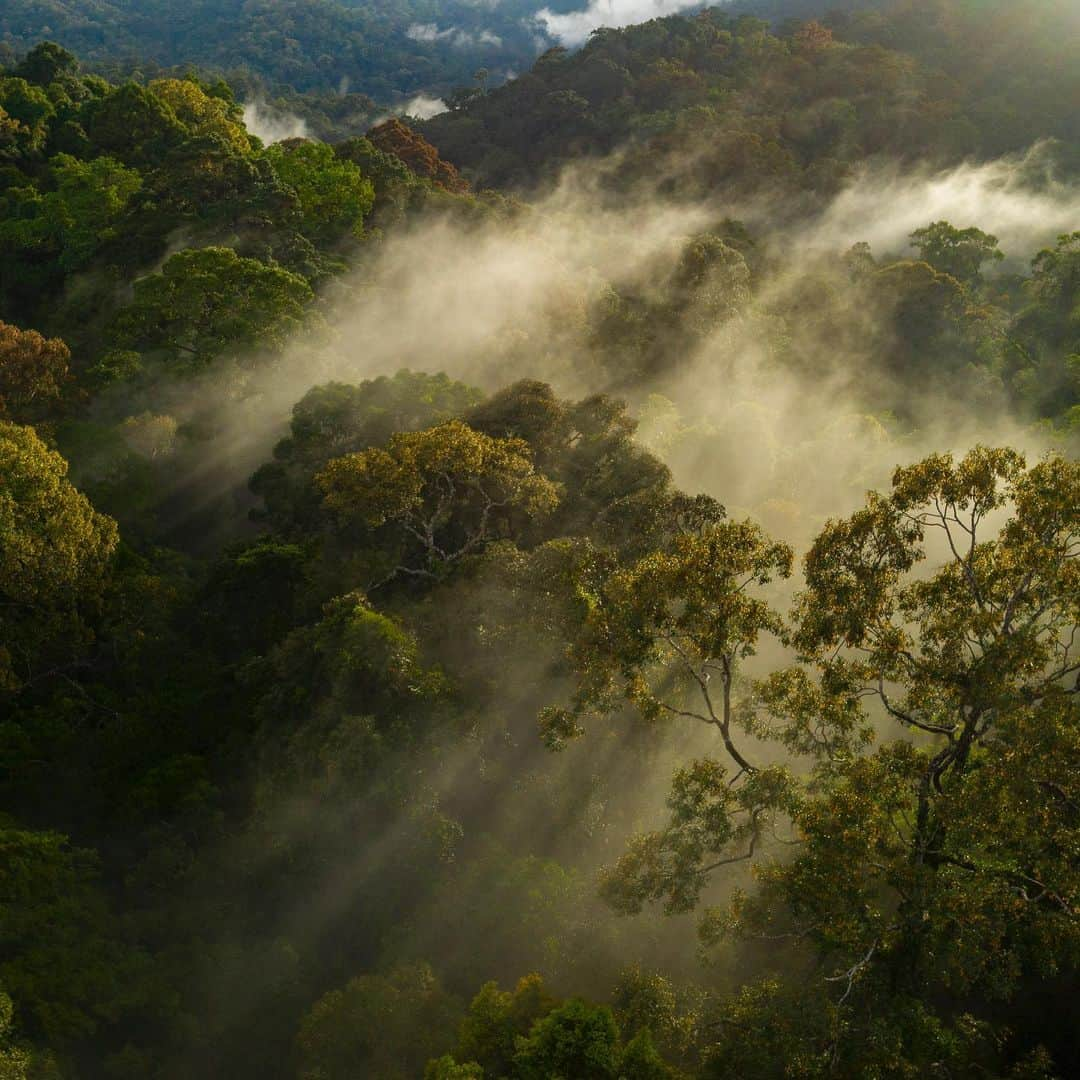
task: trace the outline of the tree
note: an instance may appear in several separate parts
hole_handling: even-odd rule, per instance
[[[362,594],[340,596],[326,604],[320,621],[293,630],[272,653],[267,673],[271,677],[259,702],[259,777],[263,797],[295,792],[324,799],[340,792],[347,802],[355,801],[358,790],[371,797],[385,791],[379,769],[390,756],[408,747],[416,750],[443,719],[444,677],[420,663],[418,640],[397,620],[375,610]],[[324,825],[324,837],[332,836],[332,830]]]
[[[256,349],[280,348],[300,325],[305,306],[313,299],[312,290],[304,279],[281,268],[242,257],[229,248],[214,247],[184,251],[170,257],[160,272],[135,282],[133,302],[119,313],[112,327],[112,343],[122,349],[134,349],[184,372],[204,368],[221,355]]]
[[[664,1061],[654,1043],[648,1028],[642,1028],[623,1048],[621,1056],[619,1075],[626,1080],[676,1080],[677,1072]]]
[[[748,304],[750,297],[750,272],[743,254],[717,236],[704,234],[687,241],[671,280],[671,301],[680,321],[685,321],[697,334],[703,334],[739,314]]]
[[[674,1080],[677,1074],[660,1056],[646,1027],[623,1028],[630,1041],[624,1042],[611,1009],[574,998],[561,1003],[548,994],[539,975],[531,975],[521,979],[512,993],[500,991],[494,981],[484,985],[473,1000],[462,1024],[456,1053],[429,1063],[427,1079],[480,1076],[512,1078],[516,1080],[549,1080],[557,1078],[640,1080]]]
[[[819,1072],[838,1059],[843,1074],[860,1074],[888,1051],[916,1068],[964,1028],[963,1002],[1010,1001],[1022,987],[1080,967],[1080,873],[1067,853],[1077,837],[1080,662],[1074,651],[1080,612],[1080,465],[1052,456],[1029,468],[1015,451],[978,448],[959,461],[942,454],[896,471],[890,495],[872,494],[864,510],[827,526],[807,555],[793,641],[807,666],[777,673],[760,686],[756,703],[770,718],[770,733],[817,763],[792,814],[799,842],[794,857],[759,867],[760,891],[706,917],[706,937],[733,929],[800,942],[815,951],[824,976],[816,991],[817,1031],[800,1036],[821,1055]],[[864,701],[880,707],[882,734],[871,744]],[[943,560],[935,570],[914,572],[931,555]],[[1016,1053],[990,1039],[991,1058]],[[881,1040],[890,1031],[899,1033],[891,1047]]]
[[[337,157],[354,163],[363,175],[371,180],[379,198],[388,189],[401,186],[407,187],[417,182],[416,177],[400,158],[377,148],[371,140],[365,137],[352,137],[336,144],[333,148]]]
[[[695,1061],[702,1032],[702,1009],[705,999],[704,992],[691,986],[680,985],[656,972],[647,971],[636,965],[631,965],[621,972],[612,997],[612,1003],[622,1033],[647,1031],[664,1053],[681,1064],[690,1065]]]
[[[450,192],[461,194],[469,191],[469,185],[459,174],[453,165],[441,159],[435,147],[395,117],[376,126],[367,133],[367,138],[376,148],[401,160],[415,174]]]
[[[32,429],[0,420],[0,689],[15,689],[46,674],[41,668],[47,652],[62,668],[90,632],[81,616],[99,603],[118,538],[115,522],[97,512],[66,478],[68,467],[63,458],[43,444]]]
[[[484,1080],[484,1073],[480,1066],[473,1062],[458,1064],[451,1055],[445,1055],[440,1058],[429,1061],[424,1072],[424,1080]]]
[[[903,260],[878,269],[866,277],[867,299],[881,311],[882,338],[879,349],[888,365],[900,378],[911,378],[914,373],[924,377],[938,377],[944,374],[954,374],[973,358],[973,351],[963,336],[962,317],[966,304],[965,289],[956,279],[924,262]]]
[[[167,152],[185,139],[189,134],[169,104],[151,90],[133,83],[127,83],[110,90],[105,96],[88,104],[83,113],[86,132],[94,148],[127,164],[141,169],[153,167]]]
[[[558,577],[546,561],[536,568],[554,593],[572,583],[565,624],[574,628],[568,655],[578,688],[571,708],[548,708],[542,718],[553,743],[576,733],[581,717],[613,714],[624,700],[647,717],[681,716],[714,725],[736,772],[708,757],[675,773],[666,828],[633,839],[626,854],[603,876],[602,891],[617,910],[631,912],[660,899],[669,913],[692,910],[720,868],[754,858],[759,890],[702,914],[701,933],[707,943],[733,932],[809,947],[822,973],[815,988],[750,989],[715,1051],[716,1075],[768,1076],[779,1059],[800,1061],[793,1075],[916,1075],[936,1061],[1045,1075],[1042,1060],[963,1012],[966,1001],[1007,1001],[1050,977],[1074,978],[1080,967],[1080,874],[1070,854],[1077,837],[1080,663],[1074,649],[1080,617],[1080,464],[1049,456],[1030,469],[1015,451],[978,448],[959,462],[944,454],[896,471],[891,495],[872,494],[865,509],[826,526],[805,559],[805,585],[790,632],[751,589],[790,572],[790,553],[747,524],[723,522],[677,534],[668,547],[623,570],[609,556],[564,544],[549,548],[568,568]],[[735,666],[767,631],[789,639],[802,661],[755,683],[737,706],[731,699]],[[738,726],[811,765],[804,781],[776,765],[762,767],[732,737]],[[789,818],[796,846],[778,855],[766,827]],[[738,1045],[747,1026],[774,1041],[749,1055]],[[932,554],[945,560],[935,571],[914,571]],[[870,701],[880,709],[876,741]]]
[[[546,989],[540,976],[533,973],[520,979],[512,992],[501,991],[495,982],[486,983],[475,996],[461,1025],[455,1057],[461,1061],[476,1061],[482,1068],[485,1076],[504,1076],[511,1072],[517,1045],[539,1019],[551,1012],[558,1002]]]
[[[836,1007],[833,1001],[793,982],[767,977],[750,983],[721,1003],[716,1020],[717,1038],[705,1051],[701,1080],[726,1080],[734,1075],[747,1080],[769,1080],[776,1075],[777,1062],[784,1062],[785,1075],[802,1080],[839,1076],[921,1077],[941,1073],[959,1076],[982,1076],[1020,1080],[1050,1080],[1054,1074],[1044,1053],[1037,1050],[1011,1067],[1003,1065],[997,1037],[989,1025],[966,1015],[953,1024],[942,1019],[920,1002],[904,999],[883,1003],[889,1006],[860,1032],[861,1038],[850,1038],[853,1022]],[[838,1032],[849,1036],[838,1041]]]
[[[47,136],[49,123],[55,115],[55,108],[44,90],[22,78],[0,76],[0,158],[22,159],[43,149]]]
[[[464,415],[468,425],[494,437],[524,439],[531,447],[538,467],[561,488],[559,505],[543,525],[544,536],[588,536],[621,549],[645,550],[675,517],[670,470],[635,439],[636,424],[625,402],[599,393],[576,402],[558,399],[550,385],[535,380],[521,380],[492,395]]]
[[[54,259],[58,270],[66,273],[78,270],[89,261],[102,244],[116,236],[116,225],[143,183],[139,173],[106,156],[83,162],[67,154],[57,154],[50,161],[55,189],[42,193],[32,187],[17,189],[8,196],[14,205],[12,217],[0,227],[0,243],[25,257]]]
[[[251,142],[243,125],[240,107],[217,96],[211,96],[196,82],[190,79],[160,79],[150,82],[149,90],[168,106],[181,124],[195,137],[215,136],[222,139],[235,152],[242,155],[251,152]]]
[[[348,237],[358,238],[362,235],[364,218],[371,212],[376,192],[372,184],[352,161],[339,157],[331,147],[324,143],[302,141],[290,145],[278,144],[270,147],[265,153],[280,179],[296,192],[300,207],[300,231],[314,242],[329,243]]]
[[[1018,314],[1010,329],[1010,358],[1014,368],[1012,379],[1017,393],[1038,415],[1060,417],[1067,423],[1076,417],[1080,403],[1080,232],[1060,236],[1054,247],[1041,250],[1032,261],[1032,274],[1024,286],[1028,302]]]
[[[443,990],[427,964],[396,968],[384,976],[364,975],[353,979],[341,990],[330,991],[317,1001],[303,1018],[296,1041],[301,1063],[299,1074],[302,1080],[345,1080],[360,1076],[377,1076],[386,1080],[410,1080],[422,1074],[427,1061],[446,1048],[453,1038],[453,1026],[458,1016],[459,1004]]]
[[[7,819],[0,819],[0,980],[18,1004],[25,1029],[60,1046],[91,1033],[99,1022],[116,1008],[122,979],[131,975],[130,959],[108,934],[109,914],[105,896],[99,884],[97,858],[93,852],[70,847],[65,836],[17,828]]]
[[[618,1029],[610,1008],[591,1005],[575,997],[537,1021],[527,1037],[519,1039],[514,1057],[514,1075],[522,1080],[549,1080],[553,1077],[573,1077],[582,1080],[615,1080],[619,1076],[620,1054]]]
[[[298,545],[263,536],[259,541],[227,551],[213,568],[204,593],[204,610],[207,616],[207,633],[223,654],[266,653],[291,630],[297,621],[310,553]]]
[[[937,272],[948,274],[967,286],[976,286],[982,283],[981,267],[988,261],[1002,261],[1004,256],[997,246],[997,238],[973,227],[961,230],[944,221],[939,221],[913,232],[909,238],[911,243],[918,251],[921,259],[930,264]]]
[[[287,449],[290,455],[309,464],[323,465],[332,458],[385,443],[398,433],[419,430],[450,419],[478,401],[480,392],[445,375],[402,370],[391,376],[379,376],[356,385],[333,382],[314,387],[294,406]]]
[[[833,31],[815,20],[811,20],[804,23],[798,28],[793,36],[794,42],[798,48],[804,52],[813,53],[830,47],[833,43]]]
[[[10,997],[0,989],[0,1076],[5,1080],[30,1080],[33,1061],[30,1052],[12,1042],[11,1037],[12,1022],[14,1009]]]
[[[275,529],[288,533],[317,530],[320,519],[321,493],[311,479],[334,458],[384,444],[396,433],[426,428],[460,414],[480,399],[480,392],[443,375],[431,375],[403,370],[391,377],[381,376],[355,385],[333,382],[313,387],[293,407],[289,435],[274,447],[274,460],[260,467],[251,478],[249,488],[264,500],[265,508],[252,513],[256,519],[269,521]]]
[[[638,911],[646,900],[664,899],[669,913],[693,908],[710,873],[719,866],[752,858],[768,823],[786,806],[791,779],[781,767],[755,765],[737,745],[734,692],[738,665],[753,654],[762,635],[781,633],[781,620],[756,592],[776,578],[790,576],[791,549],[772,541],[751,522],[714,521],[711,513],[699,527],[677,532],[666,549],[648,555],[624,570],[600,554],[569,551],[568,584],[578,602],[569,617],[573,632],[568,658],[578,686],[570,708],[547,707],[540,718],[548,743],[556,747],[581,731],[582,718],[610,715],[629,703],[649,722],[668,716],[689,719],[712,726],[735,772],[711,757],[697,761],[677,772],[669,802],[671,821],[665,830],[639,836],[604,879],[603,892],[620,911]]]
[[[30,83],[44,88],[63,78],[78,74],[79,62],[72,53],[52,41],[43,41],[30,50],[14,70],[14,74]]]
[[[61,397],[65,384],[70,378],[68,367],[70,352],[65,343],[57,338],[47,339],[35,331],[24,331],[0,321],[0,419],[12,419],[25,424],[42,419],[54,411]]]
[[[388,532],[394,561],[383,582],[401,574],[436,579],[466,557],[480,552],[489,541],[512,534],[515,518],[533,519],[550,512],[558,502],[557,489],[533,465],[528,445],[521,439],[493,439],[454,419],[426,431],[394,434],[386,448],[363,451],[334,460],[315,478],[325,496],[325,506],[343,523]]]

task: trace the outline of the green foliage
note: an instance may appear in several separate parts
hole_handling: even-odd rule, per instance
[[[1078,428],[1080,240],[1069,234],[1036,256],[1027,275],[982,273],[999,258],[991,236],[938,221],[912,234],[920,259],[876,258],[866,244],[805,258],[790,240],[867,158],[937,167],[1073,130],[1062,5],[1055,37],[1039,9],[1019,0],[1004,53],[957,2],[890,3],[819,23],[774,24],[720,10],[596,34],[578,54],[554,49],[507,88],[483,70],[425,129],[440,149],[397,120],[335,145],[297,139],[267,147],[246,131],[233,88],[146,62],[124,86],[82,74],[70,53],[46,42],[22,59],[0,50],[0,855],[0,1074],[115,1076],[504,1077],[1040,1077],[1076,1072],[1079,739],[1076,707],[1080,477],[1072,459],[984,449],[907,464],[854,514],[823,518],[879,480],[882,454],[910,459],[916,400],[946,394],[981,420],[1007,403],[1061,442]],[[115,16],[109,49],[136,37],[198,57],[233,52],[276,76],[335,88],[309,99],[240,75],[237,92],[297,111],[313,131],[356,134],[383,110],[335,87],[341,73],[428,89],[475,57],[474,45],[416,41],[433,12],[412,2],[383,11],[259,0],[230,12],[207,0],[155,24],[158,7],[124,8],[15,1],[0,14],[0,28]],[[481,342],[475,364],[623,390],[641,409],[602,393],[571,400],[530,376],[486,395],[447,376],[404,371],[353,385],[323,380],[356,367],[353,342],[305,333],[357,282],[384,294],[426,257],[425,214],[440,218],[431,235],[470,245],[537,236],[554,274],[552,311]],[[589,192],[634,223],[635,198],[761,197],[754,227],[698,215],[642,266],[572,265],[539,212],[468,188],[440,151],[491,177],[530,186],[571,159],[619,148]],[[758,373],[809,394],[849,375],[852,401],[819,432],[792,408],[743,398]],[[439,9],[463,27],[523,25],[517,7]],[[738,518],[673,484],[707,466]],[[815,536],[789,619],[793,553],[773,531]],[[682,944],[691,912],[716,965],[694,969]],[[272,461],[237,489],[286,421],[290,392],[299,397]],[[975,5],[999,29],[1003,3]]]
[[[828,525],[809,552],[794,642],[820,678],[821,695],[838,703],[822,711],[816,695],[789,697],[780,712],[817,725],[822,737],[810,752],[819,760],[807,800],[793,811],[801,844],[791,861],[775,860],[759,871],[759,894],[735,901],[728,924],[752,934],[785,934],[809,942],[828,969],[819,1030],[789,1035],[824,1056],[797,1075],[820,1075],[830,1054],[851,1055],[855,1072],[886,1052],[904,1061],[882,1066],[916,1076],[925,1039],[952,1045],[949,1052],[967,1060],[948,1014],[937,1016],[927,1003],[927,987],[957,1002],[974,993],[1006,1002],[1021,992],[1021,972],[1049,974],[1077,954],[1071,911],[1080,882],[1051,851],[1075,832],[1073,785],[1057,772],[1056,763],[1075,759],[1076,705],[1071,699],[1077,664],[1069,649],[1080,597],[1072,555],[1077,542],[1080,475],[1075,464],[1051,456],[1029,469],[1014,451],[978,448],[959,462],[944,454],[896,471],[890,496],[872,494],[864,511]],[[827,738],[830,716],[844,717],[866,696],[873,696],[901,733],[858,755]],[[941,537],[945,562],[930,573],[911,573],[927,554],[929,537]],[[1038,828],[1005,823],[1037,813]],[[726,921],[718,915],[706,933],[721,932]],[[1022,788],[1027,809],[1012,801]]]
[[[285,270],[242,257],[229,248],[188,249],[171,257],[158,273],[135,282],[133,301],[117,315],[110,335],[117,348],[134,349],[151,359],[181,370],[199,370],[223,355],[236,355],[253,350],[281,348],[301,324],[305,307],[314,297],[308,284],[300,277]]]
[[[233,151],[243,154],[251,149],[251,144],[240,118],[240,109],[231,101],[209,93],[193,79],[157,79],[149,84],[148,90],[169,108],[190,135],[196,138],[216,137],[222,139]]]
[[[486,1076],[504,1076],[511,1071],[517,1046],[537,1022],[555,1007],[557,1001],[547,992],[539,975],[532,974],[522,978],[512,992],[500,990],[495,982],[486,983],[474,997],[460,1028],[456,1057],[461,1060],[478,1062]]]
[[[523,1080],[548,1080],[552,1077],[579,1077],[583,1080],[615,1080],[619,1075],[618,1029],[610,1009],[590,1005],[581,999],[576,998],[555,1009],[542,1019],[536,1022],[528,1036],[518,1041],[514,1059],[514,1073]]]
[[[100,603],[118,537],[114,521],[94,511],[90,502],[67,481],[67,462],[40,440],[31,428],[0,421],[0,595],[3,601],[0,617],[0,689],[11,690],[44,675],[44,670],[87,637],[88,628],[82,616]]]
[[[264,282],[274,280],[273,271],[290,273],[313,285],[343,271],[361,253],[358,243],[378,198],[382,222],[420,213],[434,196],[443,211],[483,215],[487,207],[474,198],[454,195],[411,173],[401,161],[360,139],[339,151],[321,142],[298,140],[266,148],[245,129],[242,109],[225,83],[201,81],[193,74],[112,85],[97,77],[80,75],[73,57],[47,42],[11,74],[0,76],[0,165],[0,300],[6,319],[60,334],[70,343],[94,381],[109,381],[125,366],[118,358],[133,351],[114,334],[116,308],[147,278],[149,269],[167,262],[179,245],[202,250],[225,248],[262,264]],[[258,323],[258,335],[274,335],[271,319]],[[306,304],[310,297],[300,288],[290,299]],[[370,164],[376,183],[364,173]]]
[[[1062,235],[1055,246],[1039,252],[1032,263],[1032,274],[1025,286],[1027,303],[1019,313],[1012,328],[1009,364],[1019,397],[1039,415],[1061,417],[1067,426],[1071,417],[1075,420],[1080,399],[1080,335],[1080,233]]]
[[[124,962],[118,943],[109,939],[109,911],[97,881],[97,860],[92,852],[70,848],[66,839],[58,834],[23,830],[4,820],[0,830],[0,978],[17,1002],[26,1027],[59,1047],[93,1031],[102,1018],[113,1018],[124,993],[121,983]]]
[[[219,0],[196,0],[182,11],[163,0],[145,0],[137,10],[115,0],[67,0],[59,6],[46,0],[13,0],[0,15],[0,36],[19,50],[31,47],[45,32],[95,65],[111,67],[119,60],[132,57],[166,66],[195,64],[203,70],[256,73],[269,85],[289,84],[301,90],[320,89],[333,99],[346,84],[385,103],[422,92],[444,93],[471,79],[478,66],[488,65],[493,71],[520,70],[535,58],[537,37],[547,39],[532,17],[537,9],[527,0],[509,0],[505,8],[480,13],[468,3],[454,0],[436,9],[417,0],[401,0],[374,7],[313,0],[300,4],[279,0],[259,0],[241,10]],[[410,28],[420,25],[442,35],[430,41]]]
[[[264,706],[269,715],[280,715],[284,729],[291,738],[302,739],[306,731],[294,722],[306,714],[315,721],[320,713],[334,722],[359,714],[385,718],[392,723],[399,723],[408,716],[407,703],[413,698],[413,710],[428,712],[440,687],[437,672],[425,672],[419,663],[417,640],[399,622],[373,609],[361,594],[348,594],[328,603],[322,619],[312,626],[295,630],[273,656],[278,678]]]
[[[61,271],[69,273],[85,265],[102,245],[116,236],[115,224],[143,183],[139,174],[107,156],[86,163],[66,154],[58,154],[51,161],[55,189],[43,194],[34,188],[8,189],[7,200],[11,216],[0,228],[0,245],[17,258],[53,258]]]
[[[26,423],[46,417],[55,410],[69,377],[68,363],[71,353],[65,343],[58,339],[47,339],[35,331],[21,331],[16,327],[0,322],[0,418]]]
[[[300,204],[301,230],[309,239],[318,242],[336,241],[345,236],[359,237],[362,233],[364,217],[371,211],[374,199],[374,187],[353,161],[341,159],[328,144],[305,142],[287,147],[279,145],[268,148],[267,157],[280,179],[296,192]]]
[[[452,108],[421,125],[423,133],[479,186],[534,188],[553,178],[566,162],[620,148],[623,152],[607,180],[616,192],[631,188],[692,201],[720,188],[759,195],[763,188],[832,194],[861,162],[874,155],[953,162],[1026,150],[1039,136],[1075,141],[1072,101],[1079,87],[1069,48],[1076,24],[1065,0],[994,0],[972,5],[963,0],[936,0],[928,6],[902,2],[843,5],[860,10],[834,13],[825,26],[795,23],[792,31],[718,6],[700,16],[656,19],[620,30],[602,29],[574,53],[555,48],[542,55],[527,74],[485,94],[467,90],[447,99]],[[797,0],[761,0],[753,7],[774,14],[821,18],[823,5],[800,4]]]
[[[559,502],[556,486],[535,470],[527,443],[519,439],[495,439],[476,431],[460,421],[453,420],[423,432],[394,434],[386,449],[365,450],[332,461],[315,479],[325,494],[325,505],[346,526],[358,524],[372,530],[388,527],[396,565],[392,565],[386,580],[399,574],[435,578],[497,538],[511,535],[515,517],[535,518],[550,512]]]
[[[0,990],[0,1075],[6,1080],[29,1080],[32,1061],[30,1053],[12,1042],[11,1037],[13,1007],[10,997]]]
[[[630,1080],[674,1080],[677,1074],[662,1058],[656,1048],[648,1029],[641,1029],[623,1049],[620,1066],[620,1076]]]
[[[208,617],[208,633],[214,637],[223,651],[243,655],[246,651],[263,656],[288,633],[298,620],[297,613],[306,581],[310,553],[301,546],[263,537],[258,541],[225,553],[212,570],[205,587],[205,610]]]
[[[454,1024],[460,1009],[455,999],[443,992],[429,967],[400,967],[383,976],[369,975],[354,978],[341,990],[330,991],[316,1002],[302,1020],[297,1039],[301,1080],[342,1080],[361,1075],[379,1076],[391,1080],[409,1080],[421,1074],[427,1061],[452,1041]],[[476,1073],[441,1071],[434,1075],[466,1077]]]
[[[268,521],[279,531],[285,533],[315,529],[320,519],[321,496],[311,479],[334,458],[386,443],[394,433],[425,428],[459,414],[480,397],[479,392],[446,377],[401,371],[391,377],[381,376],[354,386],[342,383],[330,383],[313,387],[293,407],[289,435],[274,447],[274,461],[260,467],[251,478],[250,489],[264,500],[264,508],[253,512],[258,519]]]
[[[605,881],[604,891],[620,910],[637,911],[643,900],[666,896],[667,911],[685,911],[694,906],[709,872],[719,865],[752,857],[763,828],[788,801],[789,782],[782,769],[757,769],[737,747],[733,737],[733,691],[738,664],[754,653],[761,634],[780,632],[781,622],[765,600],[751,592],[790,574],[792,553],[785,545],[771,542],[755,524],[707,520],[702,526],[676,533],[668,547],[623,570],[589,558],[569,563],[565,588],[577,597],[569,618],[572,644],[568,654],[578,685],[570,708],[547,707],[539,717],[546,740],[555,748],[580,731],[582,718],[614,713],[627,701],[649,722],[665,717],[690,718],[715,728],[726,753],[739,769],[729,783],[724,766],[707,758],[678,773],[671,798],[672,823],[666,832],[639,836]]]
[[[701,1038],[703,992],[693,987],[681,987],[662,975],[634,965],[625,969],[621,974],[612,996],[612,1003],[622,1033],[648,1031],[650,1041],[655,1040],[666,1056],[678,1062],[688,1063],[694,1059],[697,1046]]]
[[[548,1080],[575,1077],[590,1078],[617,1077],[626,1080],[675,1080],[678,1073],[661,1058],[647,1027],[623,1027],[634,1034],[624,1043],[612,1010],[575,997],[561,1004],[547,993],[539,976],[531,975],[520,980],[513,993],[500,991],[494,982],[485,984],[472,1002],[462,1025],[456,1054],[429,1063],[427,1076],[472,1076],[505,1077],[514,1080]],[[455,1068],[475,1071],[453,1072]],[[455,1062],[468,1061],[463,1067]]]
[[[17,77],[0,77],[0,160],[16,160],[30,156],[43,148],[47,132],[47,123],[55,114],[55,109],[43,89]]]
[[[963,1076],[1024,1077],[1050,1077],[1044,1052],[1036,1050],[1011,1068],[1000,1063],[999,1040],[989,1025],[963,1014],[951,1023],[943,1021],[918,1001],[900,996],[882,1003],[882,1011],[871,1019],[850,1016],[818,997],[787,987],[772,978],[751,984],[724,1003],[717,1042],[709,1049],[702,1076],[711,1080],[737,1075],[753,1080],[776,1076],[777,1061],[784,1062],[784,1076],[806,1080],[838,1074],[917,1078],[942,1067]]]
[[[910,241],[918,250],[921,258],[939,272],[948,274],[967,285],[979,284],[982,280],[981,268],[988,260],[1000,261],[1005,257],[997,246],[997,238],[987,234],[976,228],[958,229],[942,220],[911,233]]]
[[[151,90],[133,83],[127,83],[110,89],[106,95],[90,104],[84,124],[88,136],[92,144],[130,166],[146,169],[184,139],[186,131],[172,108],[160,97]]]
[[[451,1055],[445,1055],[440,1058],[431,1060],[426,1066],[424,1074],[424,1080],[483,1080],[484,1076],[483,1070],[477,1064],[470,1062],[463,1064],[458,1064]]]
[[[21,62],[14,70],[14,74],[37,86],[45,87],[72,78],[77,74],[79,66],[78,60],[72,53],[52,42],[45,41],[37,45],[28,52]]]

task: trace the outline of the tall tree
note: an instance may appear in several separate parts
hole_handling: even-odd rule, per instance
[[[981,268],[986,262],[1004,260],[1004,255],[997,246],[997,238],[974,227],[959,229],[944,221],[938,221],[913,232],[909,239],[923,260],[940,272],[948,274],[967,286],[977,285],[982,282]]]
[[[150,359],[159,359],[178,370],[204,368],[223,354],[239,355],[251,349],[281,347],[292,332],[299,328],[306,304],[314,297],[306,280],[281,268],[242,257],[229,248],[188,249],[171,257],[159,272],[135,283],[133,302],[116,317],[112,332],[113,342],[123,349],[135,349]]]
[[[65,343],[57,338],[47,339],[35,331],[24,331],[0,321],[0,418],[29,423],[46,416],[56,408],[69,376],[68,364],[70,352]]]
[[[1077,843],[1080,763],[1080,660],[1075,651],[1080,607],[1080,464],[1051,456],[1030,468],[1014,451],[978,448],[959,461],[942,454],[895,472],[891,494],[872,494],[864,510],[828,525],[809,551],[793,640],[806,666],[778,673],[759,686],[756,704],[767,718],[761,729],[816,762],[792,816],[799,841],[792,858],[772,860],[759,869],[760,892],[706,918],[707,937],[732,928],[809,945],[823,971],[799,1039],[820,1064],[806,1075],[857,1074],[909,1055],[907,1068],[920,1068],[964,1045],[968,1061],[1001,1059],[987,1029],[963,1018],[966,1001],[1010,1001],[1043,979],[1074,978],[1080,964],[1080,872],[1071,852]],[[878,704],[877,739],[871,743],[868,701]]]
[[[14,690],[70,663],[89,633],[83,616],[100,601],[118,536],[114,521],[98,513],[67,479],[68,463],[39,439],[33,429],[0,420],[0,689]]]
[[[403,575],[436,579],[469,555],[479,553],[490,541],[511,535],[515,518],[531,519],[549,513],[559,501],[556,487],[534,468],[528,444],[519,439],[496,439],[478,432],[455,419],[421,432],[394,434],[386,448],[366,450],[334,460],[315,478],[325,493],[325,505],[346,527],[358,524],[370,530],[386,530],[392,549],[389,573],[383,580]]]

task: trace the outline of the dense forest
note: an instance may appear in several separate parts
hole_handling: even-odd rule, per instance
[[[8,0],[0,11],[0,47],[22,52],[47,35],[100,68],[126,70],[192,65],[219,74],[243,70],[272,85],[340,93],[350,88],[386,103],[419,91],[442,92],[468,82],[479,67],[487,67],[497,79],[528,66],[536,54],[536,41],[544,30],[527,19],[534,9],[524,0],[477,4],[466,0],[380,0],[376,3],[349,0],[197,0],[181,5],[162,0]]]
[[[580,50],[528,48],[525,7],[412,3],[198,5],[21,2],[5,6],[0,77],[0,1080],[263,1080],[736,1080],[945,1077],[1062,1080],[1080,1071],[1080,64],[1080,18],[1065,0],[887,0],[822,9],[799,0],[693,12],[593,34]],[[413,23],[495,28],[521,76],[472,78],[477,56],[400,31]],[[375,105],[415,93],[446,95],[446,113],[406,123]],[[272,94],[278,131],[250,110]]]
[[[474,87],[448,100],[452,110],[429,121],[423,130],[447,155],[486,185],[526,185],[554,175],[569,159],[629,147],[620,163],[619,182],[666,181],[665,193],[696,200],[719,185],[835,193],[853,165],[877,154],[895,160],[947,163],[1026,150],[1037,136],[1059,140],[1071,171],[1080,169],[1076,151],[1080,136],[1080,67],[1075,63],[1080,21],[1075,5],[1060,2],[1000,4],[960,3],[955,0],[909,0],[885,11],[832,11],[823,22],[788,20],[773,35],[766,21],[713,8],[695,17],[655,20],[626,31],[597,31],[581,51],[550,50],[527,74],[486,94]]]

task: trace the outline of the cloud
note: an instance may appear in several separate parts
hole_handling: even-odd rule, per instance
[[[503,43],[499,36],[486,30],[475,33],[452,27],[440,30],[436,23],[413,23],[406,29],[406,36],[413,40],[426,43],[445,42],[456,48],[476,48],[482,46],[501,47]]]
[[[267,145],[293,138],[303,138],[308,136],[307,126],[304,119],[292,114],[269,110],[265,103],[255,100],[243,104],[243,115],[244,123],[248,131]]]
[[[913,172],[894,167],[866,169],[841,192],[820,220],[812,227],[809,238],[829,247],[867,241],[876,253],[904,250],[910,232],[941,219],[961,228],[975,226],[996,236],[1005,254],[1025,259],[1058,236],[1075,228],[1080,220],[1080,190],[1054,178],[1051,147],[1041,143],[1025,154],[979,164],[968,163],[949,170]]]
[[[443,100],[421,93],[410,100],[404,108],[404,113],[409,116],[424,120],[431,118],[447,111],[447,105]]]
[[[426,24],[412,23],[406,31],[406,36],[413,40],[423,42],[434,42],[452,33],[453,30],[439,31],[436,24],[432,23]]]
[[[670,463],[681,486],[714,494],[735,514],[751,513],[784,538],[804,545],[827,516],[851,512],[867,489],[887,484],[894,465],[933,450],[963,450],[978,441],[1039,451],[1043,436],[1012,415],[997,387],[968,381],[954,393],[907,379],[885,366],[879,350],[889,331],[888,312],[858,301],[836,256],[856,241],[870,240],[879,254],[901,250],[909,231],[942,216],[997,231],[1010,255],[1028,259],[1056,230],[1077,220],[1080,190],[1036,181],[1024,160],[1010,159],[941,172],[870,169],[855,179],[813,221],[782,224],[777,200],[728,201],[722,192],[692,205],[644,193],[608,198],[597,173],[619,166],[615,160],[566,170],[559,183],[524,215],[482,223],[438,215],[393,232],[352,275],[337,280],[324,297],[319,331],[300,334],[283,356],[224,369],[175,388],[176,401],[154,401],[152,412],[218,432],[203,456],[177,470],[178,485],[217,498],[243,498],[245,479],[271,455],[273,442],[284,433],[290,407],[313,385],[331,380],[354,382],[399,370],[440,371],[490,391],[523,377],[549,381],[563,397],[615,391],[643,410],[653,392],[675,407],[652,407],[642,434]],[[668,279],[687,239],[726,217],[741,218],[782,257],[763,270],[751,309],[728,318],[673,366],[628,384],[621,369],[597,357],[591,319],[610,282],[626,295],[644,295]],[[810,311],[797,328],[798,363],[784,363],[773,312]],[[896,400],[906,403],[904,427],[884,427],[874,416]]]
[[[582,10],[565,13],[555,12],[546,7],[537,12],[536,20],[543,25],[547,33],[565,46],[574,47],[584,43],[592,32],[600,27],[619,28],[644,22],[702,6],[701,0],[590,0],[588,6]]]

